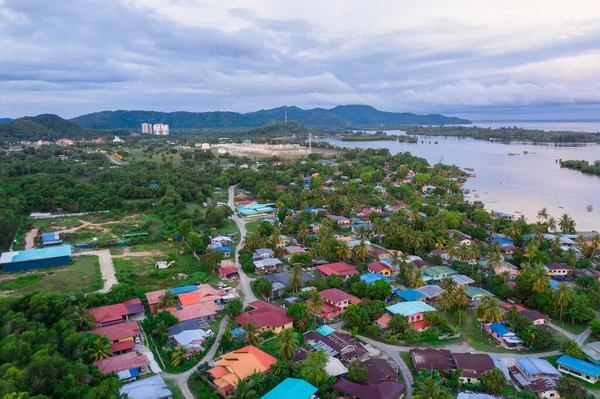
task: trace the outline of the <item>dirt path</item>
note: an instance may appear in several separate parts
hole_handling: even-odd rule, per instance
[[[73,233],[85,228],[92,228],[100,231],[106,233],[110,231],[108,228],[102,227],[102,225],[84,221],[80,220],[78,221],[83,224],[80,225],[75,227],[58,230],[59,233],[63,233],[67,234],[69,233]]]
[[[114,255],[113,258],[117,258],[138,257],[151,257],[166,256],[163,252],[157,249],[153,249],[152,251],[148,251],[132,252],[124,251],[124,253],[120,255]]]
[[[26,233],[24,238],[25,242],[25,249],[30,249],[34,248],[35,244],[35,238],[38,234],[39,228],[35,228],[30,230]]]
[[[118,282],[115,269],[110,252],[107,248],[103,250],[87,251],[75,253],[71,256],[79,256],[88,255],[97,256],[99,260],[102,277],[104,281],[104,285],[102,289],[101,289],[96,292],[104,293],[108,293],[114,285],[116,285]]]

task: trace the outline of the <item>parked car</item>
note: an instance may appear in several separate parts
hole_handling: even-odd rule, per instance
[[[136,336],[134,340],[135,342],[135,344],[141,344],[141,340],[139,336]]]
[[[213,336],[214,334],[215,333],[211,330],[207,330],[206,332],[209,337]]]

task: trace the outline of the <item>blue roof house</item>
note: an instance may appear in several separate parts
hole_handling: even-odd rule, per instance
[[[523,343],[523,342],[514,332],[509,329],[503,324],[499,322],[496,322],[491,324],[487,324],[485,327],[486,332],[502,345],[508,349],[512,349]]]
[[[69,264],[72,251],[72,245],[60,245],[38,249],[34,249],[19,251],[4,252],[0,256],[0,264],[4,272],[19,271],[56,266],[60,266]]]
[[[414,289],[411,289],[400,292],[398,295],[399,296],[406,301],[411,301],[424,300],[427,298],[426,295],[419,291]]]
[[[319,390],[309,383],[301,379],[291,378],[287,378],[260,399],[308,399],[315,398],[314,394]]]
[[[558,369],[560,372],[572,375],[578,378],[591,383],[596,383],[600,376],[600,367],[592,363],[582,360],[566,355],[562,355],[557,361]]]
[[[231,253],[232,251],[230,247],[228,246],[220,246],[222,247],[211,248],[216,251],[222,252],[225,258],[231,257]]]

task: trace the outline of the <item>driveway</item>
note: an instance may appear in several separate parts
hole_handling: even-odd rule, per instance
[[[71,256],[82,256],[86,255],[97,256],[99,260],[102,277],[104,284],[103,288],[97,291],[101,293],[108,293],[114,285],[118,283],[116,276],[116,273],[110,252],[108,249],[101,250],[87,251],[75,253]]]
[[[234,211],[234,215],[232,217],[238,228],[240,233],[239,242],[236,247],[235,254],[235,263],[239,273],[240,279],[240,287],[244,294],[244,305],[257,300],[252,291],[250,284],[254,279],[247,276],[243,270],[239,261],[239,252],[242,248],[247,232],[244,220],[239,217],[236,212],[234,203],[235,191],[236,186],[229,187],[229,193],[228,206]]]

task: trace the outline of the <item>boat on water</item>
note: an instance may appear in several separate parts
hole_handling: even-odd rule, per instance
[[[508,153],[508,156],[515,156],[522,155],[520,153]]]

